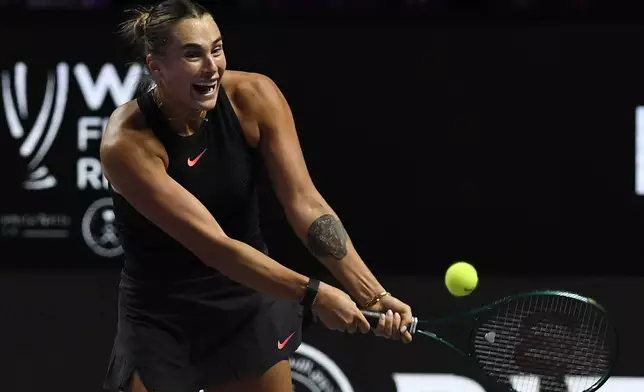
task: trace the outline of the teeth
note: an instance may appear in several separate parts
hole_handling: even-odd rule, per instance
[[[214,88],[216,86],[216,82],[212,83],[195,83],[196,85],[204,87],[209,87]]]
[[[214,81],[216,82],[204,82],[194,83],[194,87],[199,87],[201,91],[199,91],[200,94],[204,96],[209,96],[214,94],[218,81]]]

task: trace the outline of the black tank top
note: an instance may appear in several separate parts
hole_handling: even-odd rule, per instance
[[[262,252],[268,253],[260,232],[259,211],[255,181],[259,161],[256,151],[248,145],[237,117],[223,87],[220,87],[216,107],[209,112],[200,129],[189,137],[180,136],[171,130],[169,124],[153,99],[151,91],[142,94],[136,99],[148,125],[166,149],[169,160],[167,174],[203,203],[229,237],[247,243]],[[143,216],[120,195],[112,191],[116,221],[125,255],[124,273],[129,277],[139,281],[159,280],[177,282],[206,277],[214,278],[219,288],[227,285],[240,286],[212,268],[207,266],[185,247]]]

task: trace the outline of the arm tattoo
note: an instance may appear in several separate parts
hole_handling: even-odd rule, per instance
[[[329,214],[325,214],[316,219],[309,228],[308,233],[308,242],[307,247],[312,254],[318,257],[330,256],[340,260],[347,255],[347,234],[341,222],[333,216]]]

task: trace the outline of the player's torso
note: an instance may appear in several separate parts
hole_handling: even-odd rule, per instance
[[[167,156],[167,174],[202,202],[217,220],[224,220],[229,215],[233,214],[246,207],[254,195],[254,172],[255,156],[246,143],[239,125],[230,124],[234,118],[227,118],[216,111],[211,112],[201,128],[188,138],[172,134],[166,135],[166,141],[163,146]]]
[[[154,143],[159,148],[159,153],[166,165],[166,173],[199,200],[209,211],[228,235],[262,250],[264,246],[259,230],[259,212],[255,184],[257,153],[248,143],[232,105],[225,92],[221,87],[216,107],[210,111],[199,129],[188,137],[178,135],[174,132],[149,93],[143,94],[138,98],[137,102]],[[191,275],[209,274],[209,269],[188,250],[140,214],[120,195],[113,193],[118,227],[126,257],[126,270],[139,269],[142,275],[152,271]]]

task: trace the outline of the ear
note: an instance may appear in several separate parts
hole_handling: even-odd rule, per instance
[[[150,54],[149,53],[146,57],[146,63],[153,77],[156,78],[160,77],[162,72],[161,69],[159,61],[156,59]]]

